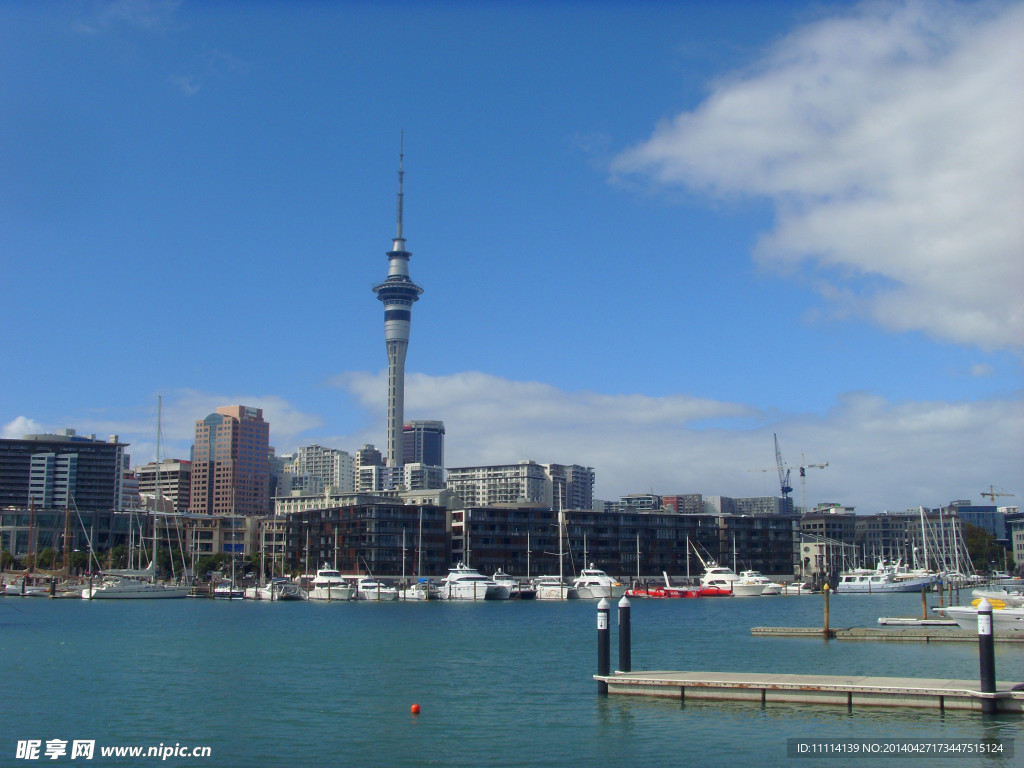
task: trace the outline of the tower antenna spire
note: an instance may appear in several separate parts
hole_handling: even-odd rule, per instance
[[[396,241],[400,243],[404,242],[403,231],[403,193],[404,171],[404,128],[401,132],[400,145],[400,159],[398,173],[399,186],[398,187],[397,210],[397,220]],[[395,250],[400,250],[396,245]]]

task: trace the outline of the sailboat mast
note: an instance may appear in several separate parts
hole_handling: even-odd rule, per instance
[[[152,552],[153,574],[153,582],[156,583],[157,577],[157,549],[158,545],[157,524],[157,514],[159,507],[161,491],[160,486],[160,452],[162,409],[162,396],[158,395],[158,419],[156,445],[156,461],[154,511],[153,514],[153,545]]]
[[[423,513],[423,509],[421,505],[419,509],[418,530],[417,559],[417,566],[416,573],[417,577],[423,577],[422,559],[423,551],[422,551]]]

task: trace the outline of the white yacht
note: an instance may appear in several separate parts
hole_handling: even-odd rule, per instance
[[[560,580],[558,576],[541,576],[534,579],[533,586],[536,593],[536,599],[541,600],[552,600],[579,599],[580,597],[578,590]]]
[[[994,601],[1001,601],[1004,607],[1024,607],[1024,593],[1016,590],[1012,591],[1004,589],[999,589],[995,590],[978,588],[971,591],[974,598],[982,598],[986,599],[995,606],[998,604]]]
[[[782,593],[784,596],[803,595],[813,594],[815,592],[814,585],[809,582],[801,582],[795,581],[782,584]]]
[[[438,588],[428,579],[420,579],[399,589],[398,599],[409,601],[425,601],[438,599]]]
[[[592,562],[588,568],[584,568],[578,577],[573,581],[572,586],[577,592],[580,598],[611,598],[616,599],[621,598],[625,593],[628,586],[610,577],[605,571],[595,568]]]
[[[356,599],[367,601],[392,601],[398,599],[398,591],[396,587],[373,577],[367,576],[359,580],[357,584],[357,595]]]
[[[523,583],[503,571],[499,569],[491,576],[492,580],[500,586],[504,586],[509,588],[511,599],[534,599],[536,595],[534,588],[530,582]]]
[[[1024,632],[1024,608],[1018,607],[997,608],[993,605],[992,618],[992,630],[997,633],[1012,632]],[[956,622],[960,628],[978,631],[978,609],[976,605],[966,606],[937,607],[932,610]]]
[[[708,562],[701,579],[700,585],[702,589],[711,589],[724,590],[730,592],[735,596],[760,596],[764,591],[766,584],[760,583],[743,581],[731,568],[717,565],[713,560]]]
[[[841,572],[839,581],[835,586],[835,593],[859,593],[920,592],[923,587],[927,587],[934,583],[935,579],[931,576],[909,577],[901,576],[898,571],[898,566],[888,564],[884,561],[880,561],[876,569],[857,569]]]
[[[264,586],[246,588],[244,593],[245,599],[250,599],[270,601],[304,601],[308,599],[308,593],[296,584],[285,577],[276,577]]]
[[[157,583],[121,573],[110,572],[105,574],[99,583],[94,583],[84,588],[81,593],[81,599],[160,599],[183,598],[189,594],[190,587],[186,585],[168,585]]]
[[[4,585],[4,594],[11,596],[49,596],[49,587],[37,584],[29,585],[24,579],[19,583],[9,583]]]
[[[780,583],[774,582],[756,570],[746,570],[740,572],[738,582],[743,583],[760,584],[764,585],[764,590],[760,593],[763,595],[776,595],[781,594],[783,587]]]
[[[217,599],[244,599],[244,589],[232,583],[230,580],[224,579],[219,582],[213,589],[213,597]]]
[[[336,601],[340,600],[345,601],[354,599],[356,589],[344,579],[338,570],[325,565],[317,571],[308,593],[308,599],[315,600]]]
[[[510,598],[511,592],[509,587],[500,585],[479,573],[476,569],[470,567],[460,561],[456,567],[451,569],[440,585],[440,594],[444,599],[457,600],[501,600]]]

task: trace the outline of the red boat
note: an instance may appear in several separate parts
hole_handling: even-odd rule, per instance
[[[683,589],[677,588],[648,586],[650,587],[627,590],[626,595],[632,597],[661,598],[695,598],[700,596],[700,591],[696,589]]]
[[[701,587],[698,591],[700,597],[731,597],[734,593],[730,590],[717,587]]]

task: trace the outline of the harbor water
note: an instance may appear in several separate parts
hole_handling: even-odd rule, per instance
[[[39,764],[75,765],[310,766],[676,766],[889,765],[935,765],[936,758],[794,757],[787,753],[787,739],[850,739],[995,740],[1013,747],[1017,755],[957,755],[955,766],[1016,765],[1024,753],[1024,720],[1020,716],[922,710],[707,703],[596,695],[596,602],[279,603],[205,600],[99,601],[4,598],[0,601],[0,679],[5,703],[0,733],[0,766]],[[655,669],[978,679],[979,662],[975,643],[848,642],[750,636],[752,626],[821,626],[824,600],[817,596],[632,601],[632,669]],[[921,616],[920,594],[832,596],[831,627],[875,626],[880,616]],[[28,740],[95,740],[94,757],[26,760],[17,747]],[[100,756],[99,745],[209,747],[209,756],[136,759]],[[996,680],[1024,681],[1024,645],[996,644]],[[615,609],[612,605],[612,661],[617,660]]]

